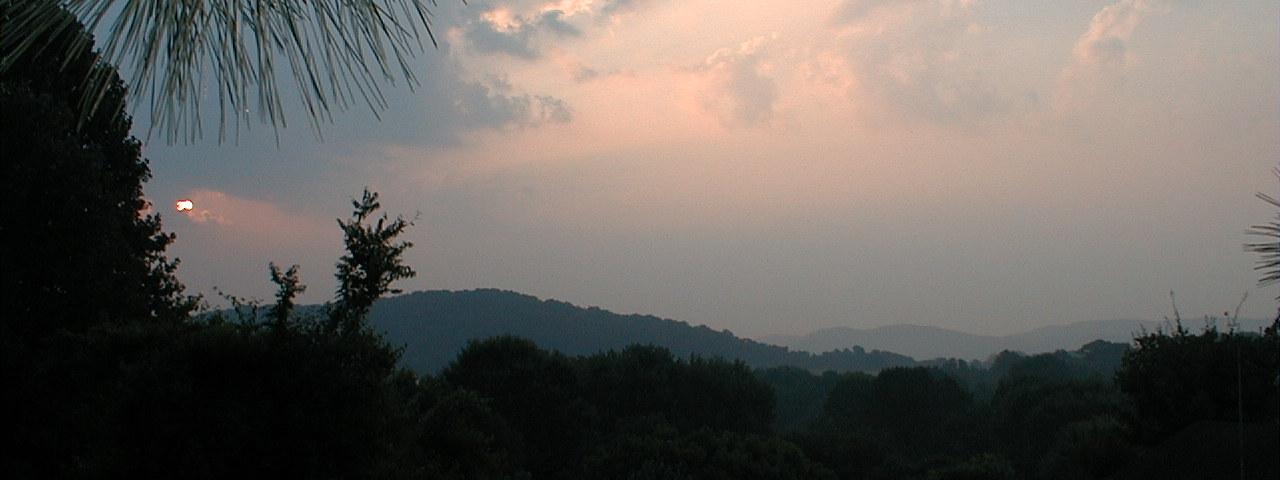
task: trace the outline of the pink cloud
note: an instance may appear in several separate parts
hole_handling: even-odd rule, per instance
[[[336,228],[332,228],[330,223],[299,212],[290,212],[269,201],[239,197],[212,189],[198,188],[188,191],[183,198],[192,199],[194,209],[179,213],[195,223],[222,233],[219,237],[233,242],[244,241],[266,240],[272,243],[287,243],[297,238],[314,238],[318,235],[336,235]]]
[[[989,124],[1025,110],[1025,88],[1015,76],[993,74],[989,65],[1003,55],[973,1],[953,0],[926,1],[908,0],[884,0],[873,2],[844,2],[833,15],[833,25],[836,41],[829,54],[813,56],[808,67],[812,78],[823,84],[845,88],[861,114],[881,125],[888,119],[911,125],[923,120],[953,127],[975,128]]]
[[[765,56],[770,43],[777,38],[776,34],[769,36],[758,36],[742,42],[735,48],[720,48],[707,57],[702,64],[694,70],[706,77],[707,84],[701,96],[702,107],[719,118],[724,126],[755,126],[768,123],[774,112],[774,105],[779,96],[777,84],[770,74],[771,65]]]

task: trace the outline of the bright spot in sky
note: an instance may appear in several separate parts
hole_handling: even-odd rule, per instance
[[[183,199],[176,202],[176,210],[180,212],[184,211],[188,211],[192,210],[194,205],[192,201],[188,199]]]

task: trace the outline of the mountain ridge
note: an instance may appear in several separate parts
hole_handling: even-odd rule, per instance
[[[1166,322],[1139,320],[1098,320],[1040,327],[1013,335],[984,335],[919,324],[890,325],[868,328],[828,327],[803,335],[772,335],[754,339],[701,325],[644,314],[620,314],[595,306],[585,307],[554,299],[546,299],[508,290],[487,289],[418,291],[380,299],[370,312],[369,324],[393,345],[403,347],[402,364],[423,373],[434,373],[447,366],[468,342],[506,334],[533,340],[538,346],[570,355],[587,355],[640,343],[664,347],[681,357],[693,355],[740,360],[753,367],[795,366],[813,371],[859,371],[873,373],[888,367],[936,364],[940,360],[986,361],[1005,349],[1030,354],[1072,351],[1096,340],[1129,344],[1136,333],[1160,329]],[[1271,322],[1242,320],[1241,330],[1254,331]],[[1189,321],[1183,324],[1196,331],[1203,322]],[[318,305],[298,306],[304,312],[322,308]]]
[[[636,343],[661,346],[682,357],[696,355],[740,360],[753,367],[795,366],[815,371],[857,371],[874,372],[888,367],[916,365],[915,359],[904,355],[852,346],[821,353],[798,351],[737,336],[727,330],[717,331],[706,326],[641,314],[619,314],[596,307],[581,307],[554,299],[543,299],[516,292],[494,289],[477,289],[457,291],[420,291],[379,300],[370,312],[369,324],[393,344],[404,348],[402,362],[417,371],[431,373],[444,368],[469,341],[504,335],[525,337],[542,347],[570,355],[584,355],[612,349],[617,350]]]
[[[816,330],[805,335],[771,335],[759,337],[759,341],[803,351],[822,351],[849,345],[859,345],[864,348],[891,351],[919,359],[945,358],[984,359],[1001,351],[1008,350],[1031,354],[1073,349],[1092,340],[1127,343],[1145,330],[1149,332],[1169,327],[1169,322],[1137,319],[1112,319],[1108,320],[1091,320],[1039,327],[1023,332],[1005,335],[990,335],[974,334],[947,328],[913,324],[890,325],[866,328],[846,327],[829,327]],[[1256,319],[1240,319],[1239,328],[1243,331],[1257,331],[1270,322]],[[1183,321],[1184,327],[1196,332],[1208,322],[1204,319]],[[929,341],[921,342],[923,336],[933,337]],[[1218,328],[1224,328],[1223,322],[1218,322]]]

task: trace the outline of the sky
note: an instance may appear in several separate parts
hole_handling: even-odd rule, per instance
[[[1169,291],[1186,317],[1232,310],[1247,291],[1241,316],[1273,316],[1277,287],[1258,288],[1245,228],[1270,220],[1275,213],[1253,195],[1280,187],[1272,172],[1280,160],[1280,4],[1271,0],[1218,2],[1159,0],[908,0],[761,2],[694,0],[473,0],[462,6],[446,0],[432,10],[440,44],[413,59],[419,86],[390,85],[380,121],[361,107],[336,114],[319,139],[296,109],[278,136],[261,124],[221,144],[214,134],[185,145],[148,137],[144,111],[135,126],[154,174],[145,191],[178,241],[169,249],[190,292],[272,298],[266,263],[300,264],[308,303],[331,299],[342,237],[336,223],[365,185],[381,193],[386,211],[416,219],[405,260],[419,275],[398,285],[406,290],[499,288],[622,312],[653,314],[749,336],[803,333],[830,326],[932,325],[983,334],[1015,333],[1046,325],[1104,319],[1158,319],[1171,313]],[[193,199],[193,212],[172,211],[178,198]]]

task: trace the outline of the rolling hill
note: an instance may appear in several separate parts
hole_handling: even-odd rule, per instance
[[[666,347],[679,356],[697,355],[741,360],[752,367],[796,366],[815,371],[859,371],[874,372],[888,367],[914,365],[914,359],[904,355],[852,346],[821,353],[802,352],[738,337],[729,332],[646,315],[623,315],[593,307],[585,308],[554,300],[545,300],[509,291],[482,289],[463,291],[429,291],[412,293],[380,300],[370,313],[369,321],[391,344],[404,347],[402,362],[417,371],[434,373],[445,367],[469,341],[501,335],[514,335],[530,339],[542,347],[573,355],[583,355],[639,343]]]

